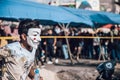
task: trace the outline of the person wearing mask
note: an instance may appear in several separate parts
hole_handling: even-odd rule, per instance
[[[1,80],[29,80],[27,79],[28,75],[32,72],[30,72],[34,63],[35,55],[36,50],[39,44],[39,41],[41,41],[40,37],[41,31],[40,27],[39,26],[39,22],[35,20],[26,19],[22,21],[21,21],[18,28],[18,32],[20,36],[20,40],[19,42],[15,42],[8,44],[0,49],[0,57],[4,58],[6,61],[3,65],[5,69],[4,68],[3,75],[1,76]],[[35,77],[34,76],[35,75],[31,75],[32,77],[30,77],[31,79]]]

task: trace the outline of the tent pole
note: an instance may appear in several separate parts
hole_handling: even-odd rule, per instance
[[[61,28],[62,28],[62,25],[59,23],[58,23]]]
[[[66,26],[67,29],[70,24],[69,22]]]
[[[72,53],[71,52],[69,43],[68,38],[65,38],[66,40],[67,45],[68,49],[68,53],[70,57],[71,62],[72,66],[74,63],[73,62]],[[65,29],[65,25],[63,23],[63,26],[59,23],[60,26],[63,30],[66,37],[67,35],[64,29]],[[66,27],[67,28],[70,24],[69,22]]]

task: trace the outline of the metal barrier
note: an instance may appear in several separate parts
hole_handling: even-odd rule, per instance
[[[112,36],[111,38],[110,36],[106,37],[101,37],[87,36],[39,36],[42,38],[66,38],[66,41],[68,41],[67,38],[84,38],[85,39],[90,38],[90,39],[94,38],[107,39],[120,39],[120,36],[114,37]],[[15,37],[0,37],[0,40],[7,40],[14,39],[18,40],[20,38],[17,36],[13,36]],[[71,58],[71,62],[73,65],[73,60],[71,55],[72,55],[69,47],[69,43],[66,45],[68,45],[69,53],[70,57],[71,56],[70,60]],[[103,58],[103,56],[101,52],[99,56],[100,58],[102,56]],[[4,45],[0,46],[1,47]],[[105,60],[105,59],[104,58],[104,60]]]
[[[39,36],[42,38],[98,38],[109,39],[113,38],[114,39],[120,39],[120,36],[114,37],[108,37],[110,36],[106,37],[100,37],[88,36]],[[15,37],[0,37],[0,39],[6,39],[4,40],[15,39],[19,39],[19,37],[17,36],[13,36]]]

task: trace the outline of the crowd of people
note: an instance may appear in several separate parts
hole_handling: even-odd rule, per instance
[[[38,50],[38,60],[40,60],[43,66],[46,61],[48,64],[52,64],[54,62],[53,59],[55,59],[55,63],[58,63],[58,59],[60,58],[64,59],[68,59],[70,58],[68,48],[70,48],[70,50],[73,56],[78,60],[81,58],[82,59],[94,59],[98,60],[99,59],[103,59],[103,58],[107,60],[111,59],[114,60],[120,60],[120,42],[119,38],[113,38],[120,35],[120,31],[114,26],[111,27],[109,32],[107,33],[105,33],[101,30],[95,29],[92,31],[87,30],[82,30],[82,28],[71,27],[66,29],[67,28],[60,27],[59,25],[56,25],[52,26],[46,26],[42,27],[41,36],[46,36],[46,37],[41,40]],[[19,36],[18,33],[18,23],[10,22],[12,23],[5,21],[1,21],[0,30],[0,35],[3,36]],[[66,41],[66,38],[47,38],[47,36],[81,36],[90,36],[87,38],[79,38],[81,37],[75,38],[68,38],[69,46],[68,45]],[[7,40],[7,43],[11,43],[17,41],[19,41],[19,39],[15,40]],[[100,57],[100,54],[103,54],[103,57]],[[110,37],[108,38],[100,38],[102,37]],[[1,46],[3,46],[2,43],[2,39],[1,42]],[[93,38],[90,38],[91,37]]]
[[[0,46],[1,50],[0,55],[1,56],[11,55],[11,58],[8,57],[7,59],[12,61],[12,63],[7,64],[8,72],[5,73],[6,76],[2,78],[4,79],[7,79],[8,77],[8,80],[12,78],[13,79],[18,80],[17,77],[24,80],[26,79],[28,74],[31,72],[32,66],[31,66],[34,61],[34,56],[35,58],[35,65],[41,65],[41,67],[44,67],[45,62],[46,63],[48,64],[59,63],[59,59],[70,59],[70,54],[71,54],[73,58],[78,60],[81,59],[89,59],[102,60],[100,59],[109,60],[120,60],[120,39],[119,41],[120,32],[118,28],[119,27],[113,26],[115,25],[111,26],[110,31],[106,33],[99,29],[93,29],[91,30],[79,28],[73,27],[65,28],[58,25],[50,26],[46,26],[42,27],[37,20],[31,20],[27,19],[29,20],[24,20],[19,23],[17,22],[0,21],[0,36],[3,37],[8,37],[14,36],[18,37],[19,36],[21,38],[12,39],[0,39]],[[14,70],[18,70],[18,68],[22,71],[23,75],[17,71],[18,72],[14,72]],[[33,75],[30,75],[31,80],[32,79],[34,78]],[[70,36],[69,38],[65,38],[64,36]],[[40,37],[44,36],[45,37],[41,39]],[[20,60],[21,61],[23,66],[21,66]],[[3,40],[4,40],[4,44],[3,45]],[[102,56],[102,57],[100,56],[101,54]],[[14,65],[15,63],[16,65],[16,66]],[[60,36],[62,37],[57,37]],[[15,68],[10,68],[13,67]],[[29,67],[29,71],[28,69]]]

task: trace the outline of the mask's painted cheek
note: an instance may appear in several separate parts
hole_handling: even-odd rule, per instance
[[[41,41],[41,40],[40,36],[29,36],[33,42],[37,42]]]
[[[32,40],[35,39],[28,36],[27,37],[27,42],[29,45],[30,46],[36,49],[37,49],[38,45],[39,45],[39,41],[37,40]]]
[[[32,39],[35,40],[36,40],[36,38]]]

